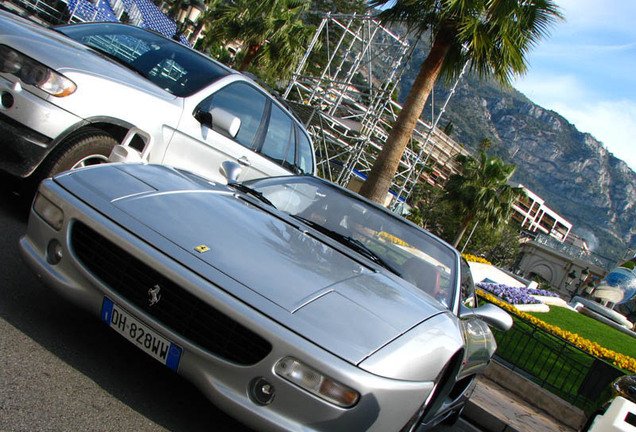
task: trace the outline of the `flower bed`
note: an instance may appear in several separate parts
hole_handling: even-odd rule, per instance
[[[512,305],[541,304],[540,300],[532,296],[558,297],[556,294],[549,291],[531,288],[512,287],[502,284],[480,282],[476,284],[476,286]]]
[[[469,262],[475,262],[487,264],[491,264],[492,263],[483,258],[470,254],[462,254],[463,257]]]
[[[492,303],[497,305],[514,315],[535,325],[540,328],[561,338],[567,341],[593,356],[610,362],[622,369],[636,374],[636,359],[613,351],[605,348],[597,343],[581,337],[576,334],[563,330],[559,327],[548,324],[529,314],[522,312],[516,307],[497,298],[493,295],[479,289],[477,289],[477,295]],[[477,284],[479,287],[483,284]]]

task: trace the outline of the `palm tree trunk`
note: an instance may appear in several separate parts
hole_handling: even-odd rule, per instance
[[[463,221],[462,225],[453,242],[452,246],[456,248],[457,248],[461,240],[465,234],[469,226],[473,219],[473,215],[468,215]]]
[[[252,61],[256,56],[261,47],[261,45],[250,45],[245,55],[242,60],[241,64],[238,68],[239,71],[246,71]]]
[[[383,148],[375,162],[366,181],[361,187],[360,194],[379,204],[384,204],[394,176],[397,170],[402,156],[424,107],[435,82],[441,70],[442,65],[451,45],[450,35],[445,32],[441,31],[436,36],[430,52],[422,65],[417,77],[394,126],[391,131]]]

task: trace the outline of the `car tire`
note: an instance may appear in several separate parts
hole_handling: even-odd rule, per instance
[[[459,420],[463,411],[464,407],[463,405],[461,408],[453,412],[448,416],[440,423],[446,426],[454,426]]]
[[[81,167],[102,163],[106,163],[113,147],[117,145],[117,141],[109,134],[101,130],[94,128],[88,128],[74,135],[61,144],[50,156],[46,164],[43,168],[40,177],[47,178],[64,171]]]
[[[434,417],[446,398],[450,393],[455,383],[455,379],[461,367],[463,356],[457,353],[441,371],[432,395],[428,405],[418,412],[399,432],[414,432],[421,429],[420,427],[423,422],[430,425],[426,430],[435,430],[430,427],[435,426],[432,422],[436,421]]]
[[[32,175],[22,180],[19,191],[25,205],[29,206],[40,182],[44,179],[64,171],[75,168],[81,165],[87,165],[106,162],[112,149],[118,142],[109,134],[97,128],[86,128],[68,138],[55,149]]]

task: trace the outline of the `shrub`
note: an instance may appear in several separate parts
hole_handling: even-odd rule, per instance
[[[483,258],[470,254],[462,254],[463,257],[469,262],[475,262],[482,263],[490,265],[492,265],[492,263]]]

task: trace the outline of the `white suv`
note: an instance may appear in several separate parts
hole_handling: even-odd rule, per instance
[[[218,168],[223,161],[232,160],[244,166],[240,180],[265,176],[295,173],[314,174],[316,169],[312,144],[307,131],[285,107],[248,77],[174,41],[147,30],[118,23],[84,23],[48,29],[7,12],[0,11],[0,170],[15,176],[40,179],[71,168],[106,161],[117,144],[122,143],[113,154],[115,160],[141,159],[186,169],[214,180],[223,180]]]

